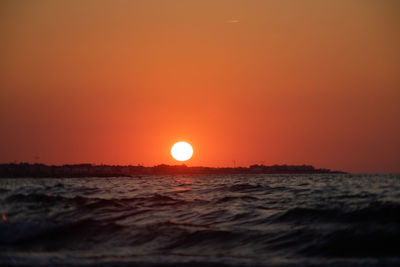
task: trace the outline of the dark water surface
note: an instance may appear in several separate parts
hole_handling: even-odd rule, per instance
[[[400,175],[322,175],[234,175],[156,176],[136,178],[6,179],[0,179],[0,214],[4,214],[0,224],[0,266],[61,265],[84,266],[136,266],[159,265],[284,266],[309,265],[324,266],[400,266]]]

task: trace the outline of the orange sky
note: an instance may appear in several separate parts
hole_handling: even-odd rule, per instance
[[[71,163],[142,164],[176,164],[169,154],[173,142],[183,140],[193,144],[195,154],[187,165],[227,166],[255,164],[312,164],[316,166],[355,172],[400,172],[400,1],[365,0],[353,1],[252,1],[216,0],[186,1],[156,0],[136,1],[11,1],[0,2],[0,162],[24,161],[56,164]]]

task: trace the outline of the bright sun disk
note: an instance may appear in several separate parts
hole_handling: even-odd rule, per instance
[[[185,161],[191,158],[193,154],[193,149],[191,145],[189,143],[181,141],[174,144],[171,149],[171,154],[173,158],[179,161]]]

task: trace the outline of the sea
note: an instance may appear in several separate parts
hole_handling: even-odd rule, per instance
[[[101,178],[26,178],[0,179],[0,266],[241,266],[400,266],[400,175],[344,174],[258,175],[177,175]]]

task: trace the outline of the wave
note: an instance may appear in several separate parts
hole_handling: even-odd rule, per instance
[[[258,200],[258,198],[257,197],[249,196],[227,196],[216,200],[215,203],[221,203],[228,202],[232,202],[237,200],[242,201],[249,202]]]
[[[238,184],[231,186],[227,187],[228,191],[235,192],[250,192],[257,191],[265,189],[266,188],[260,185],[254,185],[246,183],[241,183],[243,184]]]
[[[345,258],[377,257],[399,257],[400,253],[400,248],[399,244],[400,240],[400,230],[396,227],[390,227],[379,225],[371,225],[367,224],[362,225],[356,224],[358,225],[348,226],[344,229],[334,230],[324,233],[319,232],[314,234],[307,247],[303,248],[300,252],[305,255],[312,256],[347,257]]]
[[[303,208],[299,207],[293,208],[278,214],[271,217],[272,221],[276,223],[285,222],[303,223],[318,222],[340,222],[344,223],[361,222],[383,222],[400,223],[400,204],[391,202],[373,202],[365,207],[357,209],[346,208],[340,209],[323,209]]]
[[[192,185],[190,189],[186,183],[171,183],[171,179],[115,179],[112,185],[103,179],[87,179],[92,184],[85,184],[85,180],[38,180],[33,179],[30,187],[27,179],[23,184],[15,180],[14,190],[10,179],[1,192],[0,215],[5,214],[8,220],[0,220],[0,265],[11,263],[21,255],[28,258],[22,264],[28,266],[36,263],[32,255],[48,259],[47,263],[52,264],[50,255],[58,255],[62,260],[68,260],[77,265],[93,264],[106,265],[110,255],[123,261],[128,257],[137,259],[146,265],[162,264],[167,257],[172,262],[190,262],[187,257],[201,258],[206,263],[213,259],[241,264],[268,263],[272,260],[278,266],[289,261],[296,263],[316,261],[314,265],[331,260],[343,260],[345,266],[367,259],[373,259],[372,265],[379,265],[381,259],[391,259],[398,264],[400,259],[400,201],[396,200],[398,180],[386,180],[384,184],[392,185],[380,193],[366,180],[365,184],[359,182],[353,191],[347,185],[342,188],[326,186],[329,180],[316,177],[308,178],[291,177],[268,177],[264,180],[248,177],[233,177],[231,182],[205,177],[189,177],[186,181]],[[320,181],[320,185],[310,180]],[[75,258],[69,257],[80,254]]]
[[[78,196],[70,197],[65,197],[56,195],[48,194],[15,194],[7,197],[4,201],[7,203],[32,203],[49,205],[60,204],[73,204],[92,207],[92,208],[110,206],[118,207],[119,206],[123,207],[127,207],[128,204],[132,204],[140,202],[145,202],[151,206],[154,205],[177,205],[182,204],[186,201],[184,201],[167,196],[165,196],[158,194],[153,194],[152,196],[146,197],[120,198],[107,199],[103,198],[89,197]]]
[[[104,224],[92,219],[84,219],[80,220],[75,220],[60,222],[25,222],[3,223],[0,224],[0,247],[5,245],[8,247],[11,245],[15,246],[21,249],[36,250],[40,250],[44,249],[52,251],[64,248],[79,249],[83,247],[93,245],[97,242],[103,242],[112,236],[117,235],[123,227],[113,223]]]

